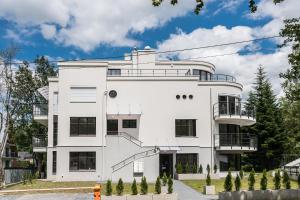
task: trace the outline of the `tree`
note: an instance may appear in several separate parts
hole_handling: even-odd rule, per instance
[[[116,187],[117,196],[118,195],[122,195],[124,190],[124,185],[122,179],[120,178]]]
[[[106,187],[106,196],[111,196],[112,194],[112,185],[111,180],[107,180]]]
[[[195,0],[195,6],[194,13],[198,15],[204,6],[204,0]],[[252,13],[256,12],[257,8],[257,6],[255,0],[248,0],[248,4],[249,8]],[[156,7],[162,5],[160,4],[164,1],[162,0],[152,0],[152,5]],[[178,0],[170,0],[170,4],[174,6],[175,5],[178,3]],[[273,0],[274,4],[277,4],[285,0]]]
[[[203,173],[203,169],[202,164],[200,164],[199,169],[199,173],[202,174]]]
[[[243,179],[244,175],[243,169],[240,169],[239,174],[240,178]]]
[[[238,191],[240,190],[241,186],[241,180],[239,175],[237,175],[234,182],[235,184],[235,190]]]
[[[267,173],[265,169],[263,172],[263,175],[260,182],[260,189],[262,190],[266,190],[267,188],[267,184],[268,180],[267,177]]]
[[[134,178],[132,185],[131,186],[131,191],[132,195],[137,195],[138,193],[136,181]]]
[[[250,190],[254,190],[255,178],[255,172],[253,168],[252,171],[251,171],[249,176],[248,179],[248,189]]]
[[[144,195],[148,193],[148,185],[146,179],[145,175],[144,177],[143,175],[141,182],[141,194]]]
[[[281,181],[280,170],[277,170],[277,172],[275,172],[275,175],[273,179],[274,184],[275,188],[275,190],[279,190],[281,187]]]
[[[232,178],[231,171],[229,170],[224,182],[224,190],[228,192],[231,191],[232,191]]]
[[[192,167],[192,173],[195,173],[193,174],[197,173],[198,169],[197,170],[197,165],[194,163]]]
[[[188,161],[185,165],[185,170],[183,171],[187,174],[190,173],[190,167]]]
[[[285,187],[285,189],[291,189],[291,185],[289,176],[287,171],[284,171],[283,176],[283,183]]]
[[[181,162],[179,162],[176,166],[176,170],[177,174],[182,174],[183,170],[183,168]]]
[[[169,194],[173,193],[173,181],[171,175],[170,175],[168,179],[168,192]]]
[[[164,171],[162,179],[163,185],[164,186],[166,186],[168,179],[168,178],[165,172]]]
[[[208,163],[206,168],[207,174],[210,174],[210,165]]]
[[[38,86],[41,87],[48,85],[48,77],[51,76],[55,76],[57,75],[57,71],[54,69],[56,68],[55,65],[50,64],[50,63],[46,57],[42,56],[38,56],[35,60],[36,68],[36,73],[35,71],[36,76],[35,76]]]
[[[206,181],[206,185],[209,186],[211,185],[211,179],[210,174],[207,174]]]
[[[216,164],[214,164],[214,173],[216,174],[217,173],[217,169],[218,169]]]
[[[155,192],[158,194],[162,193],[161,192],[161,186],[160,177],[157,177],[157,179],[155,185]]]

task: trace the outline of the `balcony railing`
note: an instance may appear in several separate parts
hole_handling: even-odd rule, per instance
[[[213,105],[214,112],[214,116],[219,116],[223,115],[236,116],[251,118],[255,118],[256,115],[255,110],[254,108],[247,108],[245,103],[243,102],[235,102],[225,101],[221,101]]]
[[[33,115],[38,116],[43,116],[48,115],[48,104],[34,104],[33,107]]]
[[[257,147],[257,136],[246,133],[221,133],[215,135],[215,145],[219,147],[239,147],[243,148],[247,147],[256,149]]]
[[[236,78],[232,76],[223,74],[212,74],[209,81],[219,81],[232,82],[236,82]]]
[[[32,142],[33,148],[36,148],[47,147],[47,135],[34,135],[32,138]]]

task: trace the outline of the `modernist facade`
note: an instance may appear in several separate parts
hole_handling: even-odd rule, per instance
[[[242,153],[256,151],[256,138],[246,133],[240,133],[240,127],[255,124],[255,113],[251,110],[246,111],[241,100],[242,85],[232,76],[215,74],[215,66],[210,63],[198,61],[159,61],[155,59],[155,52],[149,48],[142,50],[135,50],[125,56],[125,60],[92,60],[65,62],[59,62],[59,77],[49,77],[49,87],[41,88],[39,91],[49,103],[45,105],[40,104],[34,107],[34,119],[48,127],[47,143],[40,135],[33,138],[34,153],[47,153],[47,179],[56,181],[91,180],[104,180],[111,179],[115,181],[121,176],[125,182],[145,175],[149,181],[154,181],[156,177],[164,172],[173,175],[175,171],[175,165],[180,162],[184,165],[188,162],[190,166],[194,164],[204,166],[217,164],[219,171],[225,171],[230,167],[238,171],[240,167],[240,157]]]

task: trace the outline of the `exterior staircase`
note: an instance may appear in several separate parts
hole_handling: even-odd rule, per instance
[[[125,132],[118,132],[117,135],[123,137],[128,140],[137,145],[141,147],[142,146],[142,142],[136,138]]]

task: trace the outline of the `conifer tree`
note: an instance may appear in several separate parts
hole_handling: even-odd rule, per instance
[[[287,171],[284,171],[283,176],[283,183],[285,187],[285,189],[290,189],[291,187],[290,179],[288,174]]]
[[[141,194],[144,195],[148,193],[148,185],[146,179],[145,175],[144,177],[143,175],[141,182]]]
[[[250,190],[254,190],[255,178],[255,172],[253,168],[252,171],[251,171],[249,176],[248,179],[248,189]]]
[[[224,182],[224,190],[230,192],[228,191],[232,191],[232,178],[231,171],[229,170]]]
[[[202,174],[203,173],[203,169],[202,164],[200,164],[199,169],[199,173]]]
[[[275,173],[275,175],[273,179],[274,184],[275,188],[275,190],[279,190],[281,187],[281,179],[280,170],[277,170]]]
[[[267,184],[268,180],[267,177],[267,173],[265,169],[263,172],[263,175],[260,182],[260,189],[262,190],[266,190],[267,188]]]
[[[116,184],[116,189],[117,195],[122,195],[124,190],[124,185],[122,179],[120,178],[117,185]]]
[[[112,194],[112,185],[111,180],[107,180],[106,187],[106,196],[111,196]]]
[[[241,180],[239,175],[237,175],[234,182],[235,184],[235,190],[238,191],[240,190],[241,186]]]
[[[132,195],[137,195],[138,193],[136,181],[134,178],[132,185],[131,186],[131,191]]]
[[[155,192],[158,194],[162,193],[161,192],[161,183],[160,178],[158,175],[155,185]]]
[[[169,194],[173,193],[173,181],[171,175],[168,177],[168,192]]]
[[[210,165],[208,163],[206,168],[207,174],[210,174]]]
[[[168,178],[165,172],[164,171],[162,179],[163,185],[164,186],[166,186],[168,179]]]

